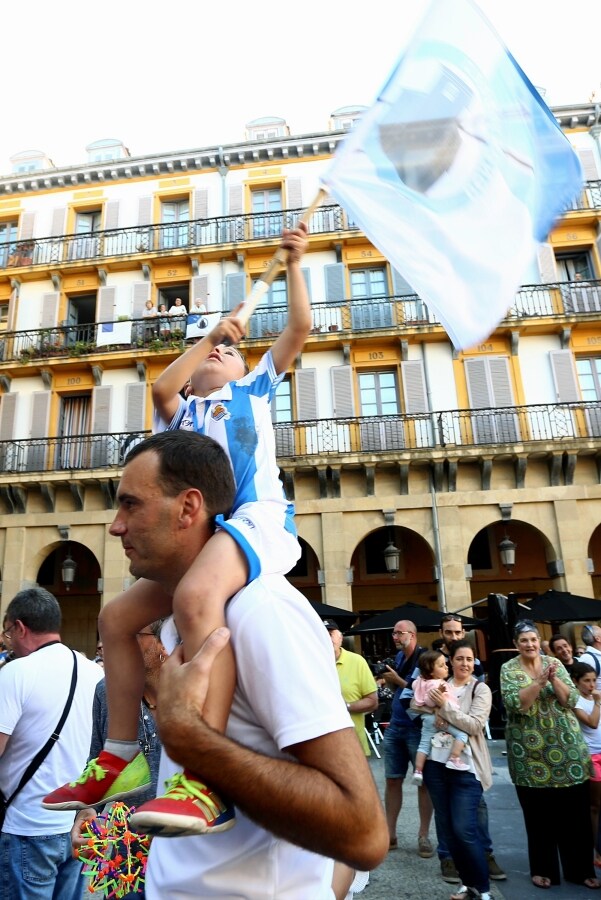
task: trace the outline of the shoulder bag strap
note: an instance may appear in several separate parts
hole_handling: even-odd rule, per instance
[[[71,648],[73,659],[73,670],[68,698],[61,716],[53,732],[47,742],[38,752],[26,769],[17,787],[11,795],[5,802],[5,809],[11,803],[37,770],[45,759],[56,742],[57,742],[71,707],[77,683],[77,661],[75,653]]]

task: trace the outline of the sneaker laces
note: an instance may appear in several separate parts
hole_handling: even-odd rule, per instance
[[[80,777],[76,780],[69,783],[70,787],[75,787],[80,784],[84,784],[88,780],[93,777],[96,781],[100,781],[106,776],[107,772],[105,768],[98,764],[98,757],[89,761]]]
[[[199,800],[204,804],[208,806],[216,817],[223,811],[212,797],[210,789],[204,784],[196,779],[192,780],[186,777],[185,773],[177,773],[167,780],[165,795],[169,795],[170,799],[181,800]]]

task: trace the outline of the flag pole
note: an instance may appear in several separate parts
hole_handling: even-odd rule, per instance
[[[288,251],[280,247],[273,256],[268,266],[245,299],[241,309],[237,314],[242,323],[246,324],[260,300],[268,290],[280,270],[286,266],[288,257]],[[304,224],[308,225],[313,214],[329,194],[326,188],[321,187],[311,204],[304,212],[299,220],[299,224]]]

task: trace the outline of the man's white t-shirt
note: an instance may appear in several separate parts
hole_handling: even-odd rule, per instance
[[[236,595],[226,607],[226,619],[236,660],[237,684],[227,730],[228,737],[271,757],[288,758],[282,749],[353,725],[342,699],[331,642],[326,630],[306,599],[281,576],[261,576]],[[331,900],[332,861],[276,838],[236,810],[236,825],[227,832],[209,836],[156,839],[152,841],[146,880],[147,900],[183,900],[189,898],[243,898],[247,900]],[[163,753],[159,785],[179,768]],[[321,799],[316,794],[314,801],[317,809]]]
[[[67,646],[57,642],[41,648],[27,656],[10,662],[0,670],[0,733],[10,735],[4,752],[0,758],[0,788],[6,798],[14,791],[28,765],[53,732],[63,712],[68,696],[73,669],[73,655]],[[39,768],[8,808],[3,828],[4,832],[24,836],[38,836],[68,833],[72,827],[74,816],[72,811],[45,810],[41,805],[43,798],[53,790],[81,774],[87,762],[91,740],[93,698],[96,685],[104,676],[102,668],[76,652],[78,678],[72,706],[59,738]]]

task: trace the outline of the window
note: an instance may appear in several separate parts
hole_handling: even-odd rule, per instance
[[[9,306],[8,303],[2,303],[0,306],[0,324],[7,323],[8,319]]]
[[[287,318],[287,283],[285,278],[278,278],[273,281],[265,295],[261,299],[250,321],[250,337],[255,338],[265,336],[278,336],[285,326]],[[253,287],[259,279],[254,278]]]
[[[282,193],[280,188],[271,188],[269,189],[252,191],[252,211],[253,215],[252,228],[252,237],[257,238],[265,238],[282,235],[282,218],[281,214],[282,206]]]
[[[272,420],[277,423],[282,422],[292,422],[292,403],[291,382],[288,376],[278,385],[272,404]]]
[[[374,299],[387,297],[388,291],[386,272],[384,267],[378,268],[351,269],[349,273],[351,290],[351,307],[352,325],[354,329],[367,329],[387,327],[392,325],[392,306],[389,300],[373,303]]]
[[[396,377],[395,372],[370,372],[359,374],[359,387],[361,415],[366,416],[392,415],[399,413],[398,396]]]
[[[366,450],[382,450],[399,449],[405,446],[403,421],[399,417],[399,405],[396,373],[392,372],[365,372],[358,375],[361,416],[375,418],[371,421],[360,422],[361,449]]]
[[[581,358],[576,360],[576,366],[582,398],[584,401],[596,401],[601,400],[601,357],[597,358]]]
[[[189,202],[187,198],[181,200],[167,201],[161,202],[161,221],[164,226],[170,226],[162,228],[162,238],[161,245],[163,249],[172,249],[180,247],[186,247],[189,243]]]
[[[570,282],[594,278],[593,269],[591,262],[590,254],[587,252],[572,254],[558,254],[556,258],[558,277],[559,281],[568,281]]]
[[[0,222],[0,266],[4,267],[10,264],[9,259],[15,256],[15,244],[17,236],[18,225],[17,221],[7,221],[5,222]],[[14,266],[16,263],[12,263]]]
[[[99,247],[99,241],[97,237],[92,237],[100,231],[102,214],[100,209],[81,212],[76,213],[75,226],[75,233],[76,237],[70,239],[69,254],[69,259],[80,259],[93,257],[98,255]]]

